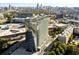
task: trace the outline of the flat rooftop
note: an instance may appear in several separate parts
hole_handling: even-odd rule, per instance
[[[0,37],[5,36],[14,35],[26,32],[26,31],[25,27],[21,27],[23,28],[19,27],[23,24],[7,24],[3,25],[0,25],[1,29],[0,27]]]
[[[72,26],[68,26],[60,35],[61,36],[69,36],[67,35],[73,33],[73,27]]]

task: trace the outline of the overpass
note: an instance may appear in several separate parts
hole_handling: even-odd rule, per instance
[[[10,30],[12,29],[4,30],[0,30],[1,32],[0,33],[0,37],[8,37],[6,36],[10,37],[8,36],[18,35],[25,34],[26,33],[26,29],[24,28],[20,28],[18,29],[14,29]]]
[[[18,35],[25,34],[25,33],[27,30],[28,29],[24,27],[24,24],[18,23],[19,24],[13,23],[8,24],[0,25],[0,37],[6,37],[13,36],[14,34],[14,36]]]

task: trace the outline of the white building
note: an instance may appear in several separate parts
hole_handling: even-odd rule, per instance
[[[13,18],[11,21],[11,23],[24,23],[26,18]]]
[[[0,15],[0,19],[4,19],[4,16],[1,12]]]
[[[58,39],[59,39],[67,43],[68,43],[70,37],[73,33],[73,26],[71,26],[69,25],[62,33],[58,35]]]
[[[37,50],[38,47],[40,47],[44,43],[44,41],[46,41],[48,39],[48,20],[49,20],[49,17],[46,16],[38,16],[31,19],[26,19],[26,27],[30,28],[28,30],[29,33],[27,34],[28,36],[26,36],[26,40],[29,40],[31,44],[27,43],[30,45],[29,47],[32,47],[28,49],[33,50],[33,46],[35,44],[35,49]],[[34,44],[31,42],[34,41]],[[32,34],[32,36],[31,35]],[[31,33],[31,34],[30,33]],[[29,34],[30,34],[30,35]]]

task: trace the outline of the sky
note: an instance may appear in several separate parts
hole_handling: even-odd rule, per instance
[[[59,7],[67,6],[67,7],[79,7],[79,0],[0,0],[0,6],[7,6],[8,4],[11,4],[15,6],[36,6],[37,3],[44,5],[44,6],[54,6],[55,7],[55,6],[59,6]],[[14,3],[18,3],[18,4],[14,4]],[[3,4],[4,2],[5,4]],[[7,3],[9,3],[7,4]],[[20,4],[21,3],[21,4]]]

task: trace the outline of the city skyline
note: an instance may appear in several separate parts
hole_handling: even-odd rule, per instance
[[[13,6],[14,7],[36,7],[38,3],[0,3],[0,7],[9,7],[9,5]],[[50,3],[45,3],[45,4],[39,3],[40,6],[42,4],[42,6],[48,6],[55,7],[79,7],[79,6],[73,6],[61,5],[61,6],[58,4],[59,5],[52,4],[54,3],[48,4]],[[75,5],[77,5],[76,3]]]
[[[27,0],[29,1],[23,0],[18,1],[20,0],[11,0],[13,1],[9,0],[8,1],[6,0],[2,1],[0,1],[0,7],[4,7],[7,6],[7,8],[10,3],[12,6],[21,7],[34,7],[38,4],[37,3],[44,5],[42,6],[48,6],[57,7],[55,6],[62,7],[79,7],[79,1],[77,0],[52,0],[54,1],[50,0],[37,0],[39,1],[35,0]]]

